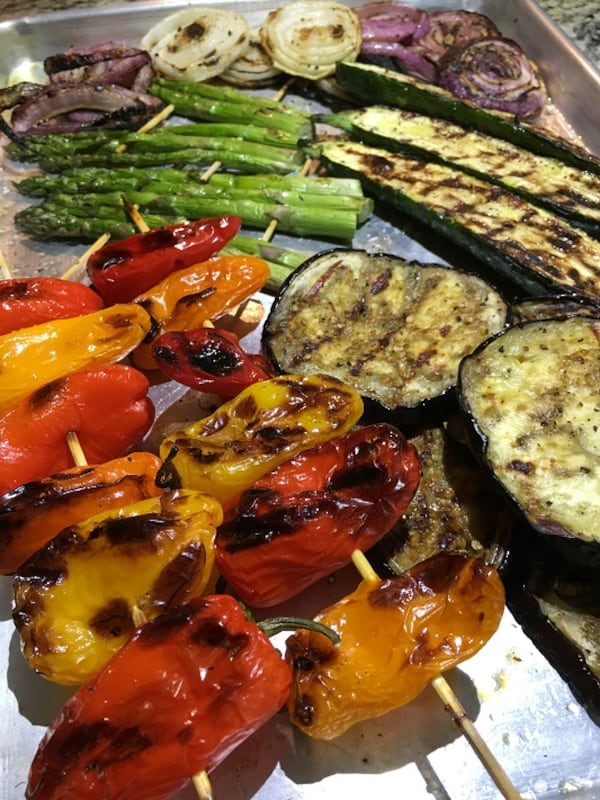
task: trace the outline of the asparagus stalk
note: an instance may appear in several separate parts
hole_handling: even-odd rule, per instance
[[[238,140],[216,139],[206,143],[206,147],[198,148],[183,147],[182,149],[166,152],[142,152],[126,150],[121,152],[99,150],[95,153],[84,153],[77,156],[77,163],[84,167],[103,167],[117,169],[134,166],[139,167],[173,166],[180,167],[191,165],[208,167],[216,161],[221,162],[223,169],[237,170],[244,173],[264,172],[286,174],[294,172],[304,160],[300,151]],[[59,173],[73,166],[73,153],[65,155],[50,155],[41,159],[38,164],[43,171]]]
[[[258,95],[249,94],[232,86],[190,81],[170,79],[164,76],[157,76],[151,87],[151,91],[173,91],[194,97],[199,97],[218,102],[224,102],[232,104],[237,104],[248,109],[265,109],[274,110],[300,122],[305,123],[311,121],[311,112],[304,110],[275,98]]]
[[[171,191],[176,192],[181,187],[209,186],[218,191],[258,191],[265,190],[284,191],[315,195],[336,195],[346,198],[364,198],[361,184],[358,180],[335,177],[304,177],[296,175],[214,173],[207,182],[203,177],[203,171],[195,169],[155,168],[146,169],[134,167],[111,170],[101,167],[76,168],[66,170],[59,175],[33,175],[14,184],[22,195],[34,197],[45,197],[57,191],[69,193],[113,191],[142,190],[153,185],[168,185]]]
[[[126,199],[137,206],[146,219],[152,214],[160,220],[159,224],[178,220],[199,218],[206,216],[230,214],[239,216],[246,227],[265,229],[272,220],[277,220],[280,231],[301,236],[313,236],[350,242],[359,224],[360,211],[347,206],[340,208],[340,198],[334,197],[331,206],[324,202],[316,204],[302,202],[301,198],[294,204],[283,205],[263,196],[233,196],[225,194],[206,197],[201,194],[180,194],[175,196],[150,192],[129,192]],[[113,219],[123,220],[123,197],[121,193],[62,194],[57,192],[51,195],[39,208],[51,209],[56,216],[61,210],[69,217],[83,217],[94,216],[108,223]],[[17,215],[17,222],[23,227],[23,219],[27,220],[29,232],[32,232],[30,217]],[[65,238],[59,225],[55,230],[55,238]],[[48,239],[49,231],[46,225],[40,234]]]
[[[292,208],[307,209],[339,210],[355,214],[359,225],[371,215],[374,201],[363,196],[346,196],[339,194],[313,193],[309,184],[305,192],[269,186],[266,182],[256,188],[222,188],[211,184],[172,182],[167,177],[162,181],[151,181],[139,188],[134,184],[119,180],[117,172],[112,186],[103,185],[106,191],[101,191],[85,185],[78,185],[57,179],[53,186],[51,181],[46,183],[46,197],[66,205],[66,196],[77,196],[79,203],[90,207],[95,203],[102,205],[121,206],[124,198],[144,211],[159,207],[170,207],[176,202],[193,198],[205,206],[212,203],[214,208],[227,204],[240,204],[241,209],[250,208],[250,201],[258,207],[275,204]],[[261,211],[258,216],[252,214],[242,217],[245,224],[256,226],[269,224]],[[306,183],[299,178],[301,184]]]
[[[123,211],[121,219],[102,216],[77,215],[71,214],[63,208],[54,208],[50,203],[42,206],[32,206],[17,213],[17,222],[22,229],[39,238],[56,239],[58,233],[63,239],[77,241],[95,241],[102,233],[110,233],[113,239],[120,239],[138,232],[134,225]],[[246,236],[237,236],[223,249],[223,253],[244,253],[261,256],[267,263],[271,272],[265,287],[267,291],[277,292],[290,273],[307,258],[308,254],[276,246],[257,238]],[[145,221],[152,227],[157,227],[168,222],[164,218],[154,215],[145,215]]]
[[[223,122],[245,124],[291,132],[297,139],[309,137],[311,130],[310,117],[301,112],[292,113],[276,104],[272,106],[266,103],[259,105],[252,105],[206,98],[196,94],[186,93],[177,88],[168,88],[159,84],[153,84],[150,92],[173,106],[176,114],[197,120],[210,120],[214,122]]]

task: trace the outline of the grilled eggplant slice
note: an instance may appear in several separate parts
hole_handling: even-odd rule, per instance
[[[506,140],[539,154],[553,157],[584,170],[600,175],[600,159],[582,148],[552,134],[544,128],[523,122],[515,122],[514,115],[503,112],[487,110],[467,100],[461,100],[442,88],[409,75],[366,63],[345,61],[336,65],[336,77],[340,85],[363,102],[393,106],[452,121]]]
[[[600,406],[598,390],[600,383],[600,318],[573,316],[518,324],[494,337],[464,359],[459,369],[458,392],[459,402],[471,425],[478,448],[489,468],[533,528],[551,540],[553,545],[574,559],[600,564]]]
[[[596,238],[600,238],[600,176],[562,163],[556,159],[535,154],[511,143],[448,121],[403,110],[380,106],[371,107],[322,116],[322,120],[349,132],[353,138],[393,152],[398,152],[427,161],[446,164],[514,192],[581,227]]]
[[[576,698],[587,711],[596,724],[600,725],[600,586],[597,566],[574,565],[529,529],[518,532],[503,571],[503,577],[507,590],[507,605],[526,633],[568,684]]]
[[[600,242],[582,230],[498,186],[445,165],[413,159],[356,142],[329,140],[319,144],[320,158],[330,173],[360,179],[366,193],[415,218],[454,243],[465,248],[489,268],[497,271],[514,285],[515,294],[536,294],[559,291],[582,295],[596,301],[600,296]]]
[[[498,291],[477,276],[443,266],[408,262],[400,257],[349,249],[332,249],[315,255],[295,271],[284,284],[273,304],[263,329],[263,350],[278,371],[306,374],[324,372],[337,377],[357,389],[363,397],[370,416],[374,418],[393,412],[396,422],[409,423],[441,413],[455,387],[460,360],[480,343],[507,325],[508,305]]]
[[[511,320],[513,324],[523,322],[577,315],[600,317],[600,301],[594,302],[581,296],[560,294],[540,297],[525,298],[511,305]]]
[[[475,556],[500,569],[503,564],[515,518],[512,509],[490,475],[481,466],[466,444],[453,435],[452,424],[438,424],[406,432],[406,437],[415,447],[419,455],[422,473],[418,488],[408,508],[401,518],[370,553],[369,558],[393,574],[404,572],[415,564],[441,551],[456,552]]]

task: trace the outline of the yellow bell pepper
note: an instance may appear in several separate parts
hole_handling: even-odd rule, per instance
[[[73,318],[57,320],[23,328],[0,337],[0,413],[7,411],[27,395],[59,378],[98,363],[113,363],[119,361],[129,354],[147,335],[151,326],[150,316],[138,303],[115,305]]]
[[[240,494],[266,473],[299,452],[350,430],[363,414],[363,399],[354,389],[335,378],[323,375],[298,376],[284,375],[253,384],[222,405],[211,415],[167,436],[160,445],[160,453],[163,463],[156,478],[160,486],[173,488],[188,487],[215,496],[227,509],[235,503]]]
[[[128,641],[139,623],[156,617],[167,608],[202,593],[213,572],[215,533],[223,518],[221,506],[214,498],[194,491],[181,491],[143,500],[122,508],[98,514],[81,523],[65,529],[44,548],[27,561],[14,577],[14,621],[22,639],[24,656],[32,668],[54,683],[79,684],[91,677]]]

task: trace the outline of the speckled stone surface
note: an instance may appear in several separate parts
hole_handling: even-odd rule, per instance
[[[580,48],[592,63],[600,68],[600,0],[538,0],[538,4],[548,15]],[[0,20],[22,16],[25,13],[29,14],[90,7],[107,7],[124,1],[122,0],[31,0],[26,4],[21,0],[0,0]],[[134,5],[137,0],[124,0]]]

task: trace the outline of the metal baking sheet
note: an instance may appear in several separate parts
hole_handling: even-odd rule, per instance
[[[386,800],[401,796],[417,800],[493,800],[502,796],[465,739],[461,737],[433,690],[427,690],[407,707],[357,726],[333,742],[316,742],[292,728],[283,713],[236,750],[211,776],[217,800],[317,800],[334,796],[362,800],[368,794]],[[581,800],[600,800],[600,730],[576,701],[571,692],[506,611],[499,631],[479,654],[446,676],[485,740],[525,800],[547,800],[565,797]],[[463,8],[482,12],[493,18],[505,35],[515,38],[541,66],[560,126],[599,154],[600,74],[532,2],[525,0],[470,0],[444,3],[423,1],[422,8]],[[23,798],[29,765],[45,727],[71,691],[38,677],[24,662],[11,618],[11,581],[0,577],[0,800]],[[26,17],[0,24],[0,85],[16,74],[25,75],[32,64],[73,44],[86,45],[118,38],[134,43],[164,15],[188,4],[160,1]],[[33,242],[14,233],[11,218],[20,201],[11,189],[12,165],[2,163],[0,245],[15,274],[60,274],[83,251],[84,247]],[[374,219],[362,228],[354,244],[425,260],[446,260],[446,253],[429,240],[426,247],[395,219]],[[293,608],[309,615],[354,587],[357,575],[350,567],[293,601]],[[194,396],[169,383],[155,394],[159,425],[165,427],[198,411]],[[258,24],[273,2],[226,2],[247,15],[251,24]],[[195,800],[193,788],[179,794],[177,800]],[[300,246],[311,252],[319,242],[304,241]],[[255,333],[246,346],[257,347],[258,338]]]

